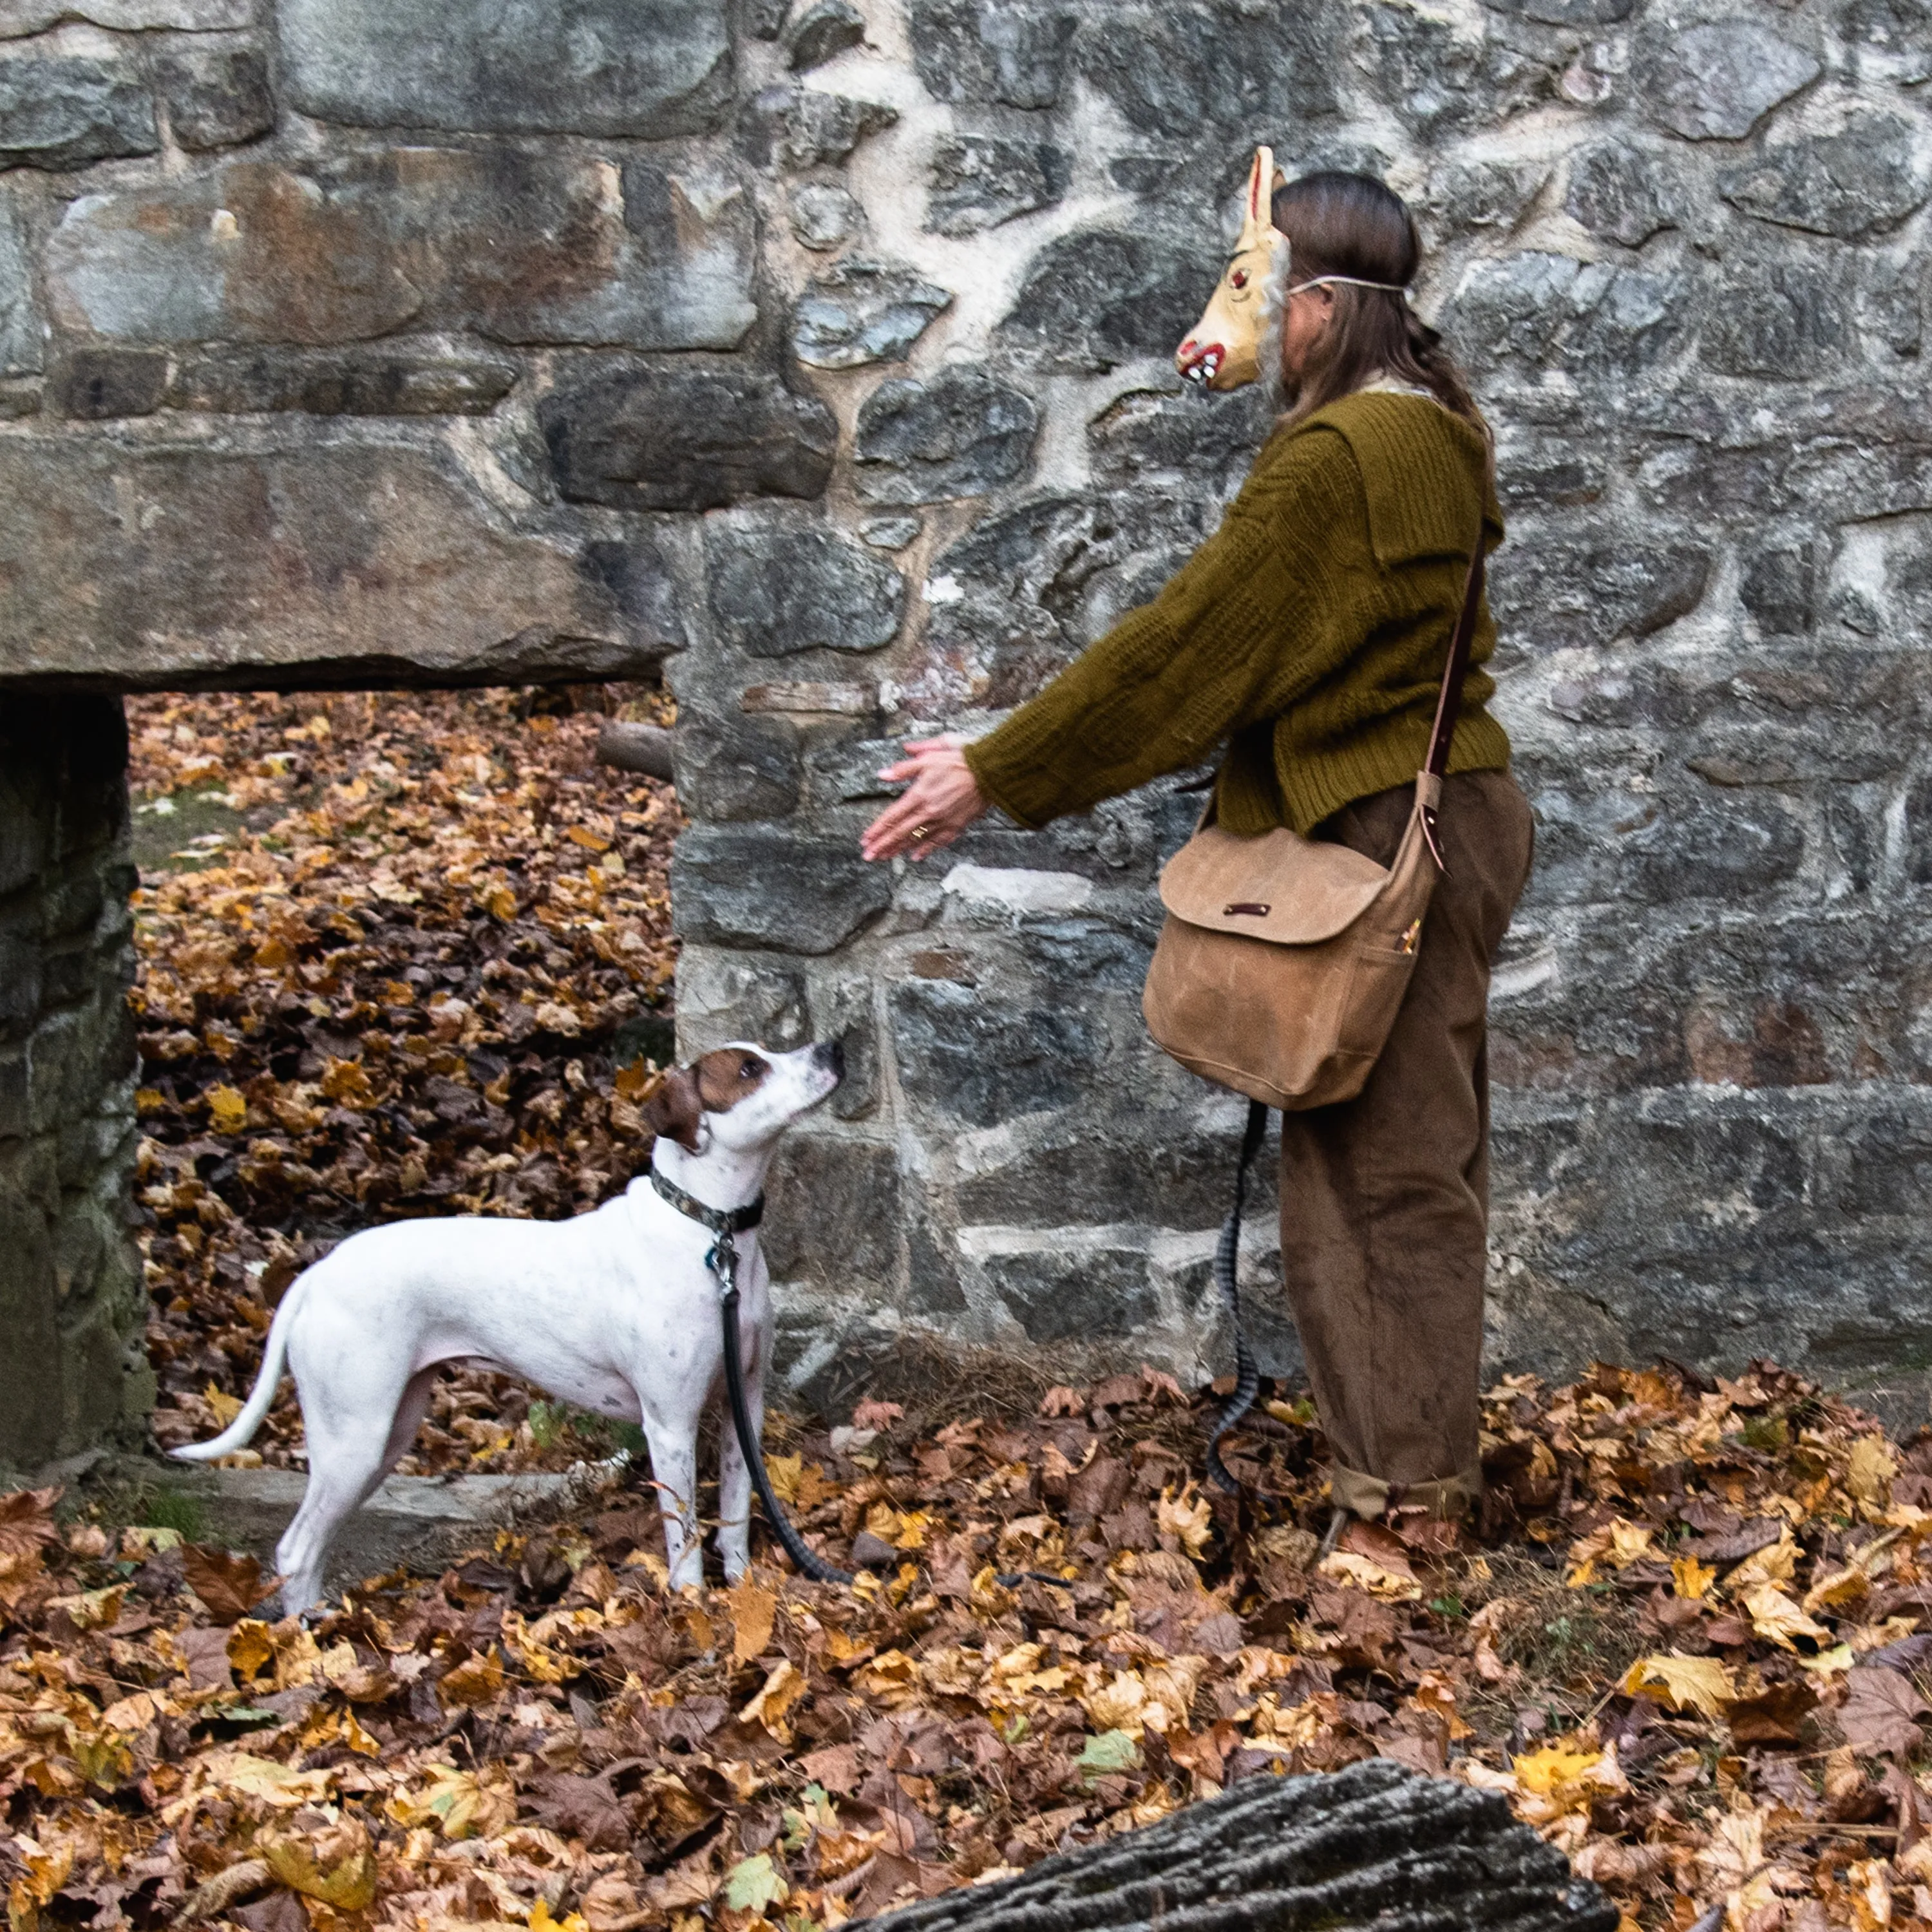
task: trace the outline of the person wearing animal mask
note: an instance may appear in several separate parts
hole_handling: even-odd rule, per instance
[[[1284,826],[1391,863],[1409,818],[1474,542],[1502,540],[1490,434],[1455,361],[1409,302],[1421,255],[1418,230],[1400,198],[1372,177],[1330,171],[1282,182],[1264,148],[1250,170],[1243,230],[1220,288],[1176,356],[1183,374],[1207,389],[1278,382],[1280,418],[1216,530],[1150,603],[1132,611],[995,729],[969,743],[952,736],[915,742],[884,776],[907,787],[862,836],[866,857],[921,856],[948,844],[991,806],[1030,829],[1216,757],[1212,808],[1222,828],[1246,836]],[[1411,979],[1385,1046],[1356,1099],[1282,1115],[1282,1272],[1328,1444],[1335,1504],[1364,1518],[1408,1507],[1460,1515],[1480,1496],[1478,1395],[1486,1241],[1488,1155],[1486,1012],[1490,968],[1531,867],[1532,817],[1510,776],[1508,738],[1488,708],[1495,627],[1482,603],[1437,817],[1442,860]]]

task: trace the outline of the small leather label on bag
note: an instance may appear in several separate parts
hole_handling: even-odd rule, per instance
[[[1222,916],[1267,916],[1272,910],[1271,906],[1265,902],[1232,902],[1223,908]]]

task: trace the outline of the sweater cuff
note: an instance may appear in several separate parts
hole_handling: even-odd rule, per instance
[[[1015,802],[1009,788],[1009,774],[1002,770],[993,744],[999,733],[997,730],[984,738],[969,742],[962,748],[962,754],[986,800],[1026,830],[1038,830],[1047,822],[1046,816],[1037,817],[1021,808]]]

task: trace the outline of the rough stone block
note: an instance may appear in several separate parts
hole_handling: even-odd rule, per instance
[[[1847,115],[1838,132],[1801,134],[1766,144],[1756,158],[1724,173],[1719,183],[1723,197],[1743,212],[1769,224],[1850,239],[1894,228],[1932,196],[1932,157],[1911,122],[1896,113],[1862,106]]]
[[[1174,141],[1224,130],[1250,142],[1256,130],[1290,128],[1336,111],[1334,76],[1340,62],[1331,39],[1334,15],[1322,10],[1286,8],[1252,8],[1237,0],[1167,0],[1162,5],[1111,7],[1079,40],[1076,53],[1082,74],[1137,133]]]
[[[360,349],[218,349],[185,354],[176,362],[160,401],[166,407],[190,411],[251,414],[292,411],[320,416],[424,416],[488,413],[514,386],[520,374],[518,364],[503,356],[451,354],[437,350],[383,346]],[[92,356],[141,354],[138,352],[96,350]]]
[[[988,1282],[1034,1343],[1043,1346],[1129,1335],[1151,1323],[1157,1313],[1145,1247],[1130,1240],[1111,1244],[1096,1240],[1086,1228],[1064,1228],[1043,1237],[1016,1237],[976,1229],[962,1229],[962,1241]]]
[[[118,61],[72,56],[26,57],[0,62],[0,168],[28,165],[51,170],[75,170],[99,160],[153,153],[160,146],[152,100],[147,88],[129,66]]]
[[[1219,274],[1206,260],[1146,234],[1090,230],[1062,237],[1041,251],[998,333],[1003,340],[1040,356],[1053,368],[1100,372],[1141,357],[1167,358],[1199,315]]]
[[[1767,635],[1796,635],[1810,629],[1813,618],[1816,566],[1809,550],[1800,545],[1765,548],[1750,557],[1744,566],[1739,586],[1739,598]]]
[[[933,149],[926,221],[928,229],[955,238],[974,236],[1024,214],[1053,206],[1061,199],[1072,178],[1072,158],[1064,151],[1048,143],[1016,141],[968,134],[943,136]]]
[[[38,373],[43,366],[44,353],[41,327],[34,297],[33,270],[22,206],[13,194],[0,190],[0,376]]]
[[[160,187],[84,197],[70,206],[48,244],[48,280],[54,316],[63,328],[136,342],[338,343],[387,334],[406,326],[465,328],[503,342],[624,344],[646,349],[733,348],[752,326],[752,211],[740,184],[704,167],[668,170],[639,161],[626,166],[620,195],[610,164],[508,148],[459,149],[390,149],[313,164],[305,172],[253,159]]]
[[[1176,498],[1142,491],[1130,494],[1046,495],[986,519],[944,551],[931,568],[931,580],[958,593],[932,610],[924,640],[925,656],[904,680],[919,702],[1006,706],[1024,700],[1129,609],[1151,598],[1204,532],[1204,506],[1195,491]]]
[[[1527,649],[1541,650],[1582,643],[1605,643],[1622,633],[1643,637],[1686,615],[1699,604],[1709,578],[1712,560],[1707,550],[1662,541],[1643,546],[1584,544],[1552,542],[1520,548],[1494,574],[1490,597],[1498,625]]]
[[[1077,20],[1072,8],[1051,0],[911,0],[909,16],[910,45],[921,82],[937,99],[950,103],[994,102],[1022,110],[1052,107],[1060,98]]]
[[[277,12],[286,85],[296,106],[318,118],[357,125],[514,134],[571,134],[656,139],[712,131],[722,124],[730,99],[734,72],[725,0],[537,0],[508,10],[493,0],[279,0]]]
[[[1443,326],[1470,364],[1480,372],[1497,371],[1513,363],[1598,372],[1606,367],[1641,376],[1672,353],[1696,308],[1686,272],[1619,268],[1606,263],[1582,264],[1569,256],[1534,251],[1474,264],[1458,285],[1444,312]]]
[[[1728,374],[1789,381],[1816,376],[1825,372],[1851,344],[1851,307],[1839,271],[1797,261],[1745,266],[1726,278],[1717,292],[1702,338],[1706,358]]]
[[[708,519],[705,536],[711,612],[721,639],[753,656],[769,657],[819,648],[863,652],[879,649],[897,634],[905,599],[905,581],[892,566],[830,526],[740,513],[736,518]]]
[[[894,1148],[804,1126],[790,1132],[781,1143],[766,1189],[770,1209],[760,1235],[774,1280],[811,1281],[824,1288],[849,1292],[862,1284],[890,1284],[898,1275],[901,1212],[900,1178]]]
[[[1031,398],[975,366],[945,368],[928,382],[902,377],[886,381],[868,398],[859,412],[856,442],[856,483],[860,496],[868,502],[910,505],[982,494],[1018,476],[1029,458],[1038,428],[1039,412]]]
[[[55,406],[68,416],[88,421],[152,414],[160,405],[167,384],[168,362],[165,354],[151,350],[103,348],[76,351],[56,371],[50,389]]]
[[[677,974],[676,1010],[679,1056],[686,1061],[729,1041],[747,1040],[779,1050],[790,1050],[810,1039],[805,979],[799,970],[712,951],[705,946],[687,944],[680,952]]]
[[[1572,158],[1565,210],[1589,232],[1633,248],[1642,246],[1652,236],[1681,223],[1690,197],[1679,171],[1667,158],[1620,138],[1595,144]]]
[[[843,163],[850,157],[860,141],[897,123],[898,111],[888,104],[863,100],[782,84],[760,92],[747,104],[741,124],[748,157],[759,167],[778,166],[796,170]]]
[[[160,29],[208,32],[244,28],[255,23],[257,0],[0,0],[0,40],[34,34],[64,20],[81,20],[111,30],[132,32]]]
[[[697,826],[679,840],[671,874],[674,920],[679,932],[702,944],[755,947],[807,956],[828,953],[868,923],[891,902],[891,880],[885,867],[864,864],[850,841],[812,841],[778,828],[718,830]]]
[[[190,151],[205,151],[245,142],[272,129],[276,115],[266,57],[257,48],[226,46],[205,49],[190,46],[163,54],[154,62],[154,78],[174,140]]]
[[[794,71],[803,72],[824,64],[840,53],[863,42],[866,30],[865,18],[850,0],[814,0],[799,15],[784,34],[788,64]]]
[[[702,511],[761,496],[817,497],[829,481],[838,434],[832,412],[815,398],[794,394],[767,373],[733,366],[699,369],[623,364],[560,385],[539,406],[538,417],[562,494],[568,499],[630,509]]]
[[[976,1126],[1074,1104],[1106,1056],[1106,1036],[1096,1013],[1080,1005],[1024,1005],[949,981],[912,980],[896,985],[891,995],[892,1037],[903,1089],[914,1104],[935,1116]]]
[[[903,358],[925,329],[953,300],[950,292],[927,280],[905,264],[848,259],[812,281],[794,308],[790,339],[797,360],[811,367],[841,369]]]
[[[1520,16],[1540,23],[1563,27],[1589,27],[1612,25],[1630,16],[1636,0],[1483,0],[1483,3],[1498,13]]]
[[[1136,490],[1189,483],[1220,496],[1245,470],[1265,431],[1270,411],[1268,399],[1256,386],[1226,394],[1203,391],[1132,390],[1116,398],[1088,423],[1088,441],[1096,479],[1114,488]]]
[[[1669,37],[1648,62],[1644,98],[1652,118],[1673,132],[1693,140],[1743,139],[1775,106],[1810,84],[1822,70],[1816,56],[1749,18],[1736,18],[1697,23]]]
[[[1058,1226],[1076,1204],[1082,1219],[1094,1224],[1156,1222],[1167,1228],[1217,1229],[1230,1202],[1239,1130],[1222,1134],[1204,1132],[1193,1122],[1166,1117],[1103,1118],[1097,1114],[1053,1137],[1030,1136],[1016,1143],[997,1163],[980,1165],[976,1156],[956,1184],[956,1196],[961,1222],[1030,1227]],[[1247,1207],[1257,1226],[1264,1226],[1272,1210],[1272,1172],[1258,1171],[1251,1179]]]
[[[784,818],[796,808],[801,790],[802,764],[796,733],[782,721],[767,721],[728,712],[696,716],[680,727],[674,746],[677,790],[681,805],[695,818],[717,823]]]
[[[794,237],[802,246],[817,252],[839,248],[863,230],[863,208],[848,190],[835,184],[813,182],[796,184],[791,190],[788,203],[789,224]]]
[[[0,492],[16,508],[0,526],[0,626],[10,640],[4,676],[111,689],[344,682],[484,683],[636,676],[658,661],[669,640],[638,629],[586,556],[579,536],[513,530],[443,455],[406,448],[336,444],[250,454],[154,442],[134,447],[38,436],[8,439],[0,448]]]

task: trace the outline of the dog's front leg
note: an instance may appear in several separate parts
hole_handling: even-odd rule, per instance
[[[749,1522],[752,1485],[749,1468],[741,1449],[730,1411],[728,1391],[720,1430],[719,1524],[716,1541],[728,1580],[735,1582],[742,1575],[749,1562]],[[763,1418],[763,1352],[761,1349],[745,1364],[745,1390],[747,1415],[754,1442],[761,1436]]]
[[[653,1479],[657,1490],[665,1539],[670,1587],[674,1590],[702,1582],[702,1544],[696,1511],[695,1418],[685,1424],[644,1424]]]

